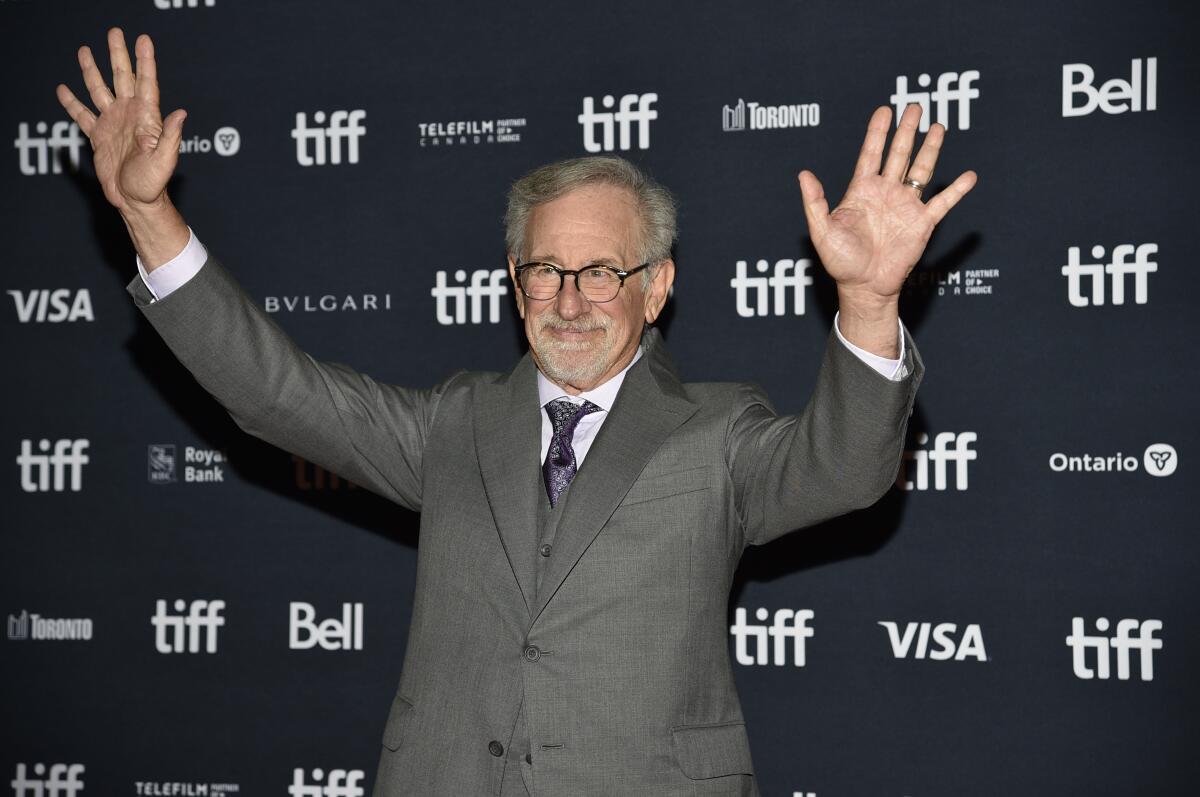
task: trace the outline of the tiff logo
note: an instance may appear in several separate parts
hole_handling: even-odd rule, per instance
[[[329,771],[327,781],[322,785],[321,781],[325,778],[325,774],[321,768],[312,769],[311,774],[313,782],[310,786],[306,781],[304,770],[296,767],[293,771],[293,781],[288,788],[288,797],[363,797],[364,791],[362,784],[365,774],[363,770],[355,770],[334,769]]]
[[[955,462],[955,489],[961,491],[968,490],[968,463],[977,459],[977,451],[970,449],[970,444],[977,441],[977,434],[973,432],[941,432],[935,437],[933,450],[916,449],[904,451],[895,484],[900,489],[907,491],[916,490],[920,491],[929,489],[929,463],[933,462],[934,480],[934,489],[940,491],[947,490],[948,463]],[[915,439],[920,447],[929,443],[929,434],[921,433]],[[909,466],[912,461],[914,473],[910,472]]]
[[[787,658],[787,638],[792,640],[792,656],[794,667],[805,667],[805,639],[814,637],[814,630],[808,623],[815,617],[812,610],[779,609],[775,611],[772,623],[768,625],[746,624],[746,609],[738,607],[735,611],[735,622],[729,629],[735,640],[735,658],[740,665],[764,665],[772,663],[776,666],[785,666]],[[760,622],[768,620],[770,613],[766,608],[758,608],[755,615]],[[755,641],[755,651],[752,655],[749,650],[749,641],[752,637]],[[768,637],[773,640],[773,645],[768,645]]]
[[[908,658],[921,659],[962,661],[969,657],[986,662],[986,654],[980,626],[976,624],[969,624],[965,626],[960,640],[956,642],[957,626],[951,623],[910,622],[905,624],[903,635],[899,629],[899,623],[891,621],[880,621],[879,625],[883,626],[887,631],[894,658]],[[932,639],[933,647],[929,647]]]
[[[1062,65],[1062,117],[1088,116],[1098,108],[1107,114],[1118,114],[1129,112],[1153,111],[1157,109],[1157,58],[1151,57],[1145,61],[1145,88],[1143,94],[1143,59],[1131,59],[1131,75],[1128,81],[1115,78],[1108,80],[1098,88],[1094,88],[1095,73],[1090,65],[1079,63]],[[1074,102],[1075,95],[1083,95],[1083,102],[1077,106]]]
[[[658,112],[650,107],[659,98],[656,93],[628,94],[621,97],[618,111],[595,112],[594,98],[588,97],[583,98],[583,111],[577,118],[583,128],[585,150],[592,153],[617,149],[624,151],[631,149],[631,133],[633,122],[637,123],[638,137],[638,149],[644,150],[650,148],[650,122],[658,118]],[[602,108],[613,109],[615,100],[611,94],[601,98]],[[602,141],[596,141],[596,126],[601,128]]]
[[[1134,304],[1146,304],[1148,300],[1148,275],[1158,271],[1158,263],[1149,260],[1149,256],[1158,252],[1158,245],[1153,242],[1139,245],[1126,244],[1117,245],[1112,252],[1111,263],[1081,264],[1080,247],[1068,247],[1068,264],[1061,267],[1061,272],[1068,280],[1068,297],[1071,304],[1076,307],[1105,304],[1105,274],[1111,275],[1111,303],[1118,306],[1125,303],[1126,275],[1134,275]],[[1092,246],[1091,256],[1101,262],[1105,256],[1104,246]],[[1086,296],[1083,288],[1083,277],[1090,277],[1090,290]]]
[[[740,259],[736,264],[737,274],[729,283],[735,291],[738,316],[747,318],[771,315],[780,316],[787,314],[789,293],[791,297],[792,312],[796,315],[804,315],[806,310],[805,287],[813,285],[813,278],[807,274],[811,261],[807,259],[782,259],[775,262],[771,276],[747,277],[748,262]],[[756,260],[755,269],[759,274],[766,274],[772,267],[766,259]]]
[[[200,6],[200,0],[154,0],[154,4],[157,9],[164,10],[178,9],[186,7],[189,8],[196,8]],[[204,7],[211,7],[215,6],[215,0],[203,0]]]
[[[33,289],[28,291],[8,290],[7,292],[13,299],[18,321],[22,323],[34,322],[39,323],[47,322],[52,323],[95,320],[90,294],[87,288],[74,291],[67,289]]]
[[[953,129],[950,124],[950,103],[957,103],[957,129],[964,130],[970,129],[970,101],[980,96],[980,91],[971,84],[981,76],[978,70],[968,70],[961,73],[951,72],[938,74],[937,88],[932,91],[909,91],[907,76],[896,77],[896,92],[889,98],[895,109],[895,119],[897,126],[903,111],[910,103],[918,103],[922,110],[919,131],[926,132],[931,122],[930,103],[934,103],[937,109],[932,121],[941,124],[948,129]],[[931,75],[922,72],[917,79],[918,86],[927,89],[931,83]]]
[[[159,598],[156,602],[156,611],[150,620],[155,629],[155,649],[161,654],[184,653],[200,653],[200,638],[202,629],[205,637],[204,653],[216,653],[218,628],[225,625],[225,618],[220,615],[226,604],[224,600],[193,600],[190,604],[181,598],[174,601],[174,610],[179,613],[175,615],[167,613],[167,601]]]
[[[51,764],[47,778],[47,766],[39,762],[33,765],[33,773],[38,779],[29,779],[25,763],[17,763],[15,778],[11,781],[14,797],[74,797],[83,791],[84,785],[81,777],[86,770],[83,764]]]
[[[500,323],[500,297],[509,293],[504,281],[508,273],[505,269],[483,269],[470,272],[470,284],[466,284],[468,277],[468,271],[460,269],[453,272],[457,286],[449,286],[447,280],[448,272],[440,270],[435,273],[435,284],[430,293],[436,300],[436,318],[439,325],[467,324],[468,296],[470,300],[470,324],[483,324],[483,298],[488,298],[487,323]]]
[[[363,650],[363,603],[342,603],[342,619],[330,618],[317,624],[314,620],[316,613],[314,605],[306,602],[290,602],[289,607],[289,649],[308,650],[318,645],[325,650]]]
[[[22,174],[27,176],[62,173],[63,165],[61,158],[63,150],[67,150],[68,162],[72,171],[78,171],[80,160],[80,152],[85,142],[85,138],[81,134],[77,124],[65,121],[59,121],[50,126],[43,122],[39,122],[34,126],[38,136],[31,136],[28,123],[18,123],[18,135],[13,144],[19,152],[19,167]],[[50,135],[46,136],[48,130]]]
[[[83,452],[90,446],[87,439],[63,439],[53,442],[53,453],[49,453],[52,443],[47,439],[39,440],[38,447],[40,454],[33,454],[32,440],[21,440],[21,452],[15,459],[20,468],[21,487],[26,492],[63,492],[66,488],[68,470],[70,475],[70,492],[81,492],[83,466],[89,463],[91,459]]]
[[[338,110],[329,114],[329,127],[322,127],[326,120],[326,112],[318,111],[313,114],[313,120],[317,127],[308,128],[306,113],[300,112],[295,114],[296,125],[291,134],[296,141],[296,156],[299,164],[306,167],[327,164],[336,165],[342,163],[342,140],[347,140],[348,163],[353,164],[359,163],[359,139],[366,134],[366,128],[360,124],[366,115],[366,110]],[[312,152],[309,146],[310,140],[313,145]]]
[[[1162,630],[1163,624],[1158,620],[1123,619],[1117,622],[1116,635],[1112,637],[1086,635],[1083,617],[1073,617],[1072,622],[1072,634],[1066,638],[1066,643],[1073,651],[1073,671],[1077,678],[1087,680],[1096,679],[1105,680],[1111,678],[1109,650],[1115,650],[1117,654],[1117,679],[1130,680],[1130,652],[1135,649],[1139,651],[1141,681],[1153,681],[1153,651],[1163,648],[1163,640],[1154,637],[1154,632]],[[1110,625],[1108,618],[1100,617],[1095,622],[1095,629],[1100,632],[1108,632]],[[1086,651],[1090,648],[1095,650],[1095,668],[1089,667],[1086,660]]]

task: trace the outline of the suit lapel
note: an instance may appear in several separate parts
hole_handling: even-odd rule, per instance
[[[696,412],[697,407],[685,398],[678,378],[656,330],[651,329],[644,335],[645,355],[627,374],[612,408],[570,488],[556,534],[554,553],[548,563],[532,614],[535,621],[608,520],[652,456],[672,432]]]
[[[475,444],[488,502],[506,554],[525,601],[527,610],[533,612],[536,577],[533,558],[537,532],[537,511],[544,492],[536,489],[542,482],[539,459],[541,423],[535,368],[528,353],[505,379],[479,391],[475,408]]]

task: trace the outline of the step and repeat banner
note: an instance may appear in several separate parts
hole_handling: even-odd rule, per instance
[[[681,205],[677,285],[661,328],[686,379],[761,382],[782,413],[804,408],[837,305],[806,234],[796,174],[812,168],[835,198],[846,185],[871,109],[917,102],[949,131],[934,187],[973,167],[980,184],[939,228],[906,288],[901,310],[928,366],[894,489],[872,508],[746,552],[729,603],[729,644],[763,794],[789,797],[1015,795],[1189,795],[1196,791],[1200,629],[1198,490],[1196,251],[1200,61],[1184,3],[724,3],[618,4],[136,0],[101,3],[3,0],[0,13],[7,91],[0,119],[10,145],[0,167],[4,378],[0,641],[0,794],[30,797],[153,795],[360,797],[370,793],[383,724],[400,672],[414,590],[417,517],[310,463],[245,436],[173,359],[124,293],[136,265],[124,227],[95,184],[89,145],[53,96],[59,81],[85,96],[74,50],[86,42],[106,66],[105,29],[155,37],[164,110],[189,110],[172,196],[200,239],[308,352],[401,385],[430,386],[458,368],[508,370],[524,349],[504,262],[502,217],[507,186],[530,167],[591,152],[626,155],[676,192]]]

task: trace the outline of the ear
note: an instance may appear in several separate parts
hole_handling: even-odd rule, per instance
[[[523,320],[525,317],[525,298],[517,282],[515,274],[516,262],[511,253],[507,258],[508,271],[513,285],[513,294],[516,302],[519,315]]]
[[[651,324],[656,320],[669,297],[670,291],[674,281],[675,265],[672,259],[668,258],[657,265],[646,292],[645,301],[645,322]]]

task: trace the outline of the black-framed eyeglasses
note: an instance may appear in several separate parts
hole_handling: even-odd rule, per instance
[[[631,269],[625,270],[605,265],[590,265],[578,270],[568,270],[548,262],[529,262],[515,268],[516,281],[523,294],[530,299],[545,300],[554,298],[562,288],[567,275],[574,276],[576,288],[590,303],[604,303],[616,298],[626,278],[645,269],[652,264],[648,262]]]

